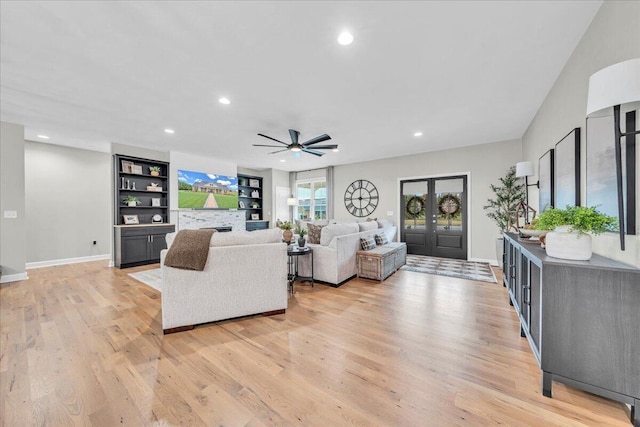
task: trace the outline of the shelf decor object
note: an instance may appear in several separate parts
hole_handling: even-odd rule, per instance
[[[626,143],[635,149],[635,135],[639,134],[640,130],[627,126],[624,133],[621,129],[621,114],[636,110],[640,107],[640,58],[637,58],[618,63],[605,68],[590,76],[586,114],[588,118],[605,116],[610,115],[613,109],[613,125],[615,160],[617,199],[620,245],[621,250],[625,250],[625,199],[623,180],[622,137],[626,137]],[[635,195],[633,200],[627,200],[627,204],[635,203]],[[635,174],[635,166],[633,170],[627,172]],[[627,157],[636,158],[627,153]]]
[[[580,128],[575,128],[555,145],[554,154],[554,206],[563,209],[568,206],[580,206]]]

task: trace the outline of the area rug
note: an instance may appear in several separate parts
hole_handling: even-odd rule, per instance
[[[160,267],[155,269],[148,270],[135,273],[129,273],[128,275],[141,282],[161,292],[162,290],[162,272]]]
[[[441,258],[432,257],[417,255],[407,255],[406,265],[402,266],[401,270],[413,271],[422,273],[439,275],[493,283],[497,283],[495,276],[489,264],[482,262],[472,262],[464,260]]]

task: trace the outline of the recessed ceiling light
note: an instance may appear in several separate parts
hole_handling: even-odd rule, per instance
[[[227,105],[230,104],[230,100],[228,98],[224,97],[220,98],[219,99],[219,103]]]
[[[284,159],[280,159],[280,163],[281,162],[283,163],[287,161]]]
[[[340,149],[336,148],[331,151],[335,152],[339,152],[339,150]]]
[[[415,137],[419,137],[423,135],[423,133],[419,131],[417,132],[415,132],[414,135]]]
[[[354,38],[352,34],[348,32],[342,32],[339,36],[337,40],[342,45],[350,45],[353,41]]]
[[[172,129],[166,128],[168,129],[164,129],[165,133],[172,134],[173,134],[176,132]]]
[[[38,138],[45,139],[50,139],[50,137],[46,135],[38,134],[40,135],[37,135]]]

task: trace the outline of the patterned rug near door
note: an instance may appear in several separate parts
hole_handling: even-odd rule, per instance
[[[489,264],[482,262],[472,262],[464,260],[441,258],[432,257],[417,255],[407,255],[406,265],[402,266],[400,270],[405,270],[418,272],[459,278],[493,283],[497,283],[495,276]]]

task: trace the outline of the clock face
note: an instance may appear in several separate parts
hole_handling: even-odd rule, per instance
[[[356,180],[347,187],[344,198],[346,208],[352,216],[363,217],[370,215],[376,209],[379,199],[378,191],[374,184],[367,180]]]

